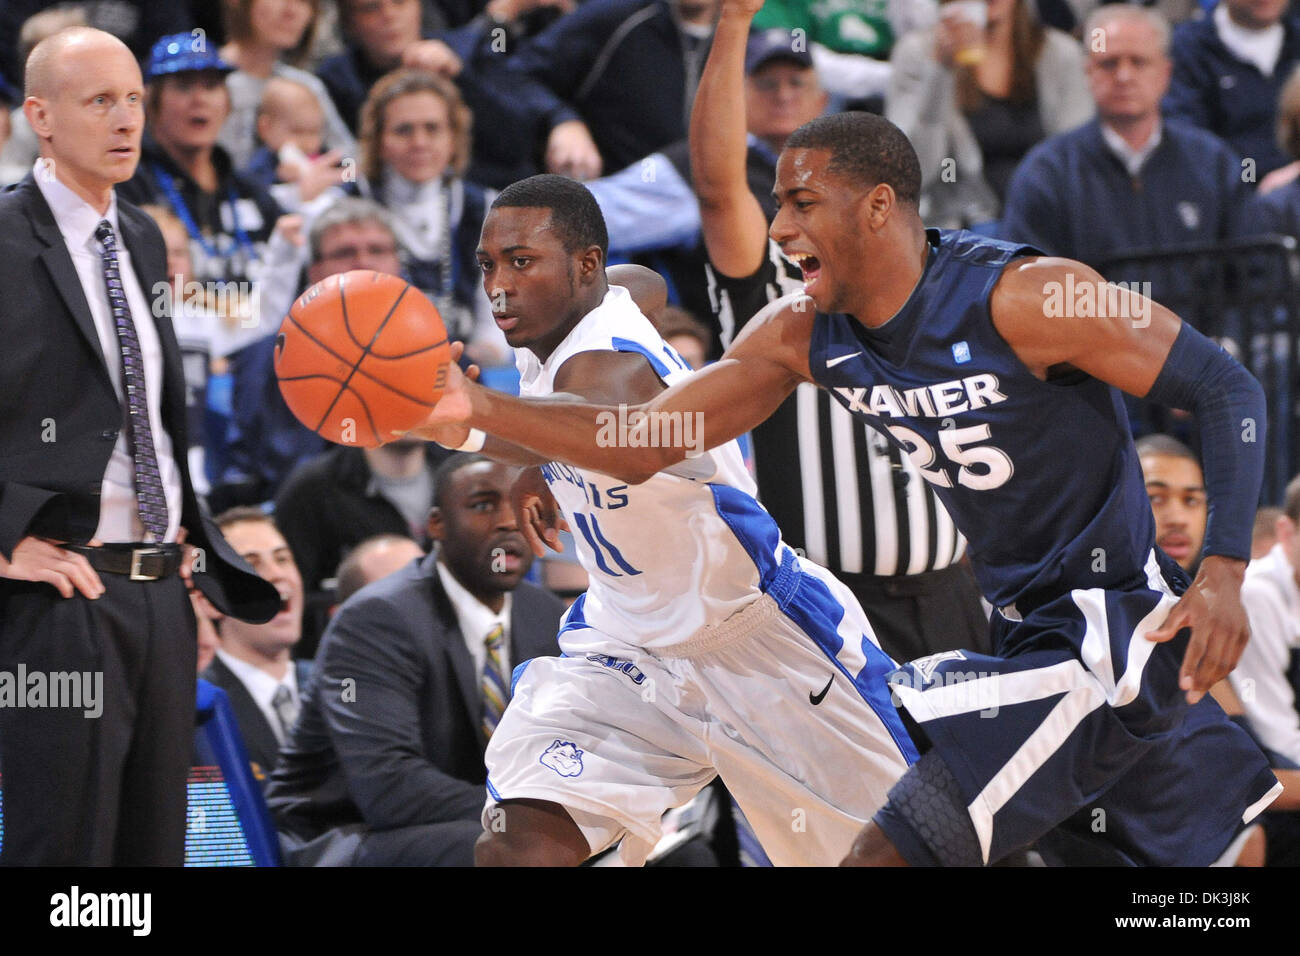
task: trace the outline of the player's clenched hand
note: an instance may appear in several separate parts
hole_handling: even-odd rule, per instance
[[[1149,640],[1160,642],[1171,640],[1182,628],[1191,628],[1191,634],[1180,672],[1180,687],[1186,691],[1189,703],[1196,704],[1210,687],[1229,674],[1235,666],[1249,638],[1249,622],[1240,598],[1240,591],[1246,565],[1244,561],[1218,556],[1210,556],[1205,558],[1191,586],[1171,611],[1163,625],[1146,636]]]
[[[466,381],[477,381],[480,371],[478,365],[472,365],[463,373],[458,364],[465,347],[463,342],[456,341],[451,344],[445,387],[441,397],[424,422],[405,432],[394,432],[394,436],[411,436],[434,441],[447,448],[457,448],[468,439],[470,428],[467,423],[471,412],[470,401],[465,389]]]
[[[545,557],[547,547],[556,552],[563,550],[559,537],[559,531],[568,531],[569,527],[561,514],[557,504],[539,468],[532,467],[522,470],[511,488],[511,503],[515,514],[517,526],[527,541],[535,556],[539,558]]]
[[[89,599],[96,599],[104,593],[105,589],[97,573],[90,565],[85,556],[59,547],[57,543],[29,535],[20,540],[13,550],[11,559],[7,560],[0,554],[0,577],[18,580],[48,583],[55,587],[64,598],[72,598],[77,591]]]

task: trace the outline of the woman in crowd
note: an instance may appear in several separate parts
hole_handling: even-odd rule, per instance
[[[398,240],[407,253],[406,266],[412,282],[437,304],[451,335],[465,340],[476,361],[498,364],[508,355],[503,337],[492,319],[490,305],[482,287],[476,254],[479,235],[492,192],[462,178],[470,155],[471,115],[451,81],[419,69],[401,69],[376,82],[363,108],[361,126],[361,173],[355,191],[376,200],[393,215]]]
[[[928,224],[944,227],[974,226],[996,219],[1012,172],[1028,150],[1043,138],[1073,128],[1090,119],[1094,110],[1084,75],[1084,54],[1079,44],[1068,35],[1038,21],[1033,0],[954,0],[943,5],[936,28],[908,34],[897,43],[890,60],[893,68],[885,115],[907,134],[920,158],[922,175],[921,214]]]
[[[257,113],[266,82],[273,76],[292,80],[310,89],[318,101],[325,118],[325,144],[333,154],[325,162],[336,163],[339,157],[355,155],[355,141],[321,81],[311,73],[297,67],[313,44],[321,0],[228,0],[223,6],[223,19],[229,42],[220,49],[221,57],[236,68],[226,80],[231,96],[231,112],[219,140],[240,170],[248,165],[257,147],[256,130]]]

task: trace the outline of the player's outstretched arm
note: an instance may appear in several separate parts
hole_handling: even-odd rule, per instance
[[[722,360],[652,399],[632,406],[612,403],[591,391],[585,401],[567,400],[564,395],[545,399],[519,398],[484,388],[462,376],[451,375],[448,389],[426,422],[415,434],[433,438],[443,429],[472,427],[541,456],[601,472],[630,483],[639,483],[695,453],[718,446],[746,432],[769,417],[801,381],[810,380],[807,358],[814,310],[808,299],[791,296],[773,303],[753,319]],[[651,423],[680,421],[683,415],[699,415],[692,445],[647,447]],[[574,388],[557,377],[557,387]],[[659,428],[659,435],[672,430]]]
[[[1170,640],[1184,627],[1192,630],[1179,681],[1193,703],[1234,668],[1249,636],[1248,621],[1239,594],[1250,551],[1251,530],[1262,481],[1266,408],[1262,387],[1239,363],[1168,310],[1135,292],[1107,284],[1095,270],[1067,259],[1043,258],[1023,260],[1008,267],[993,294],[992,307],[995,327],[1030,370],[1044,379],[1054,367],[1072,366],[1134,395],[1193,412],[1199,422],[1210,511],[1205,537],[1204,558],[1194,582],[1160,628],[1147,636],[1154,641]]]

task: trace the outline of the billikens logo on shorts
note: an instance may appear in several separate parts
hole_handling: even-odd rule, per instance
[[[568,741],[563,741],[557,738],[543,753],[539,758],[539,762],[553,770],[562,777],[575,777],[581,774],[583,770],[582,756],[584,752],[577,747],[575,743]]]

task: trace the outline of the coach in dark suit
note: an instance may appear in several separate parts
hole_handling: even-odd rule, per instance
[[[4,864],[177,865],[183,861],[187,777],[194,724],[195,623],[183,578],[191,578],[218,609],[250,620],[267,620],[279,606],[278,594],[247,567],[201,516],[186,465],[184,382],[179,351],[170,321],[151,306],[154,287],[166,280],[165,250],[158,228],[137,209],[115,201],[113,185],[130,177],[139,158],[142,85],[139,67],[127,48],[107,33],[78,27],[42,42],[28,60],[26,117],[41,141],[42,156],[33,173],[0,200],[0,344],[0,662],[0,672],[81,673],[84,687],[101,682],[97,709],[47,699],[44,707],[0,707],[0,767],[3,771]],[[182,560],[180,539],[199,550]]]
[[[558,655],[556,632],[563,605],[552,595],[521,581],[532,558],[516,527],[507,496],[513,469],[477,455],[460,455],[448,460],[439,471],[429,531],[439,545],[435,552],[362,589],[341,606],[325,632],[300,715],[266,792],[290,865],[471,865],[485,799],[484,748],[508,694],[511,668],[535,656]]]

